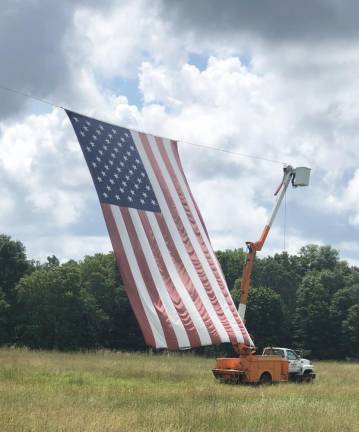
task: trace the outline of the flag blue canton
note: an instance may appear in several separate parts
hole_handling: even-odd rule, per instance
[[[94,182],[100,201],[104,203],[154,212],[159,212],[160,208],[140,156],[138,152],[130,131],[121,127],[96,120],[70,111],[66,111],[69,117],[78,139]]]

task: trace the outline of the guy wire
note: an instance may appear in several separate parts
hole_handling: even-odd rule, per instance
[[[245,157],[257,160],[261,160],[272,163],[280,164],[286,167],[287,163],[277,160],[249,154],[234,151],[218,147],[206,146],[208,145],[193,143],[185,140],[163,137],[163,138],[177,141],[177,142],[190,145],[207,149],[214,150],[238,156]],[[25,92],[1,85],[0,84],[0,89],[9,92],[20,95],[27,98],[32,99],[37,101],[59,109],[66,110],[66,108],[62,107],[44,99],[37,97]],[[137,132],[144,132],[139,130],[134,130]],[[101,120],[96,118],[96,120]],[[153,135],[152,133],[148,135]],[[125,126],[119,125],[123,127]],[[145,133],[148,134],[148,132]]]
[[[48,101],[21,91],[4,86],[0,85],[0,89],[17,94],[27,98],[33,99],[42,103],[61,109],[65,109],[64,108],[60,106]]]
[[[283,251],[286,252],[286,234],[287,216],[287,191],[285,191],[284,200],[284,220],[283,237]]]

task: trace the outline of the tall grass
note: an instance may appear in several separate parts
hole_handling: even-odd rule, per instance
[[[161,431],[267,431],[304,431],[308,432],[359,431],[359,363],[316,362],[318,378],[314,384],[284,384],[265,387],[255,387],[223,385],[215,381],[210,372],[215,360],[190,356],[172,355],[153,356],[149,355],[101,352],[85,354],[73,354],[38,352],[22,350],[0,350],[0,432],[64,431],[68,432]]]

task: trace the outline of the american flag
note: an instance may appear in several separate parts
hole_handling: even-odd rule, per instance
[[[177,142],[117,126],[72,112],[67,111],[89,168],[101,205],[117,261],[131,305],[142,330],[147,345],[157,348],[166,348],[173,350],[216,344],[224,342],[253,344],[231,298],[222,272],[213,250],[202,218],[186,179],[178,153]]]

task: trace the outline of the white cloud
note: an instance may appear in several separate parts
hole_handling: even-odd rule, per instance
[[[0,141],[1,148],[0,163],[0,168],[10,190],[16,191],[16,195],[12,195],[18,209],[25,208],[29,203],[29,209],[40,218],[45,218],[47,223],[67,226],[79,219],[84,203],[84,194],[80,192],[87,185],[88,175],[82,162],[82,157],[78,148],[73,146],[73,139],[69,126],[64,123],[64,114],[59,110],[54,110],[48,114],[38,115],[30,115],[21,123],[13,123],[9,126],[3,125]]]
[[[344,195],[344,201],[347,207],[352,210],[352,214],[350,218],[350,222],[354,225],[359,226],[359,204],[358,200],[359,192],[359,169],[357,169],[354,174],[352,178],[349,182]]]
[[[357,169],[352,176],[345,187],[338,196],[331,194],[328,198],[328,204],[333,207],[333,209],[339,212],[346,211],[349,215],[349,222],[355,226],[359,226],[359,203],[358,199],[359,195],[359,169]]]
[[[113,250],[108,236],[87,236],[71,235],[58,235],[56,238],[56,242],[53,241],[53,236],[42,236],[35,239],[31,239],[27,248],[27,251],[30,256],[35,257],[42,262],[46,261],[47,256],[54,255],[61,258],[62,262],[72,259],[81,259],[86,255],[93,255],[96,253],[106,253]],[[53,245],[50,250],[49,244]]]
[[[113,8],[99,8],[95,10],[84,7],[77,10],[74,16],[74,28],[71,37],[71,55],[74,62],[84,64],[95,72],[105,77],[119,76],[128,78],[137,77],[137,68],[146,56],[157,64],[163,62],[176,64],[184,58],[185,54],[180,55],[179,49],[183,44],[180,38],[174,36],[170,23],[162,20],[158,13],[159,7],[159,2],[155,1],[150,4],[143,0],[135,0],[133,1],[122,1]]]

